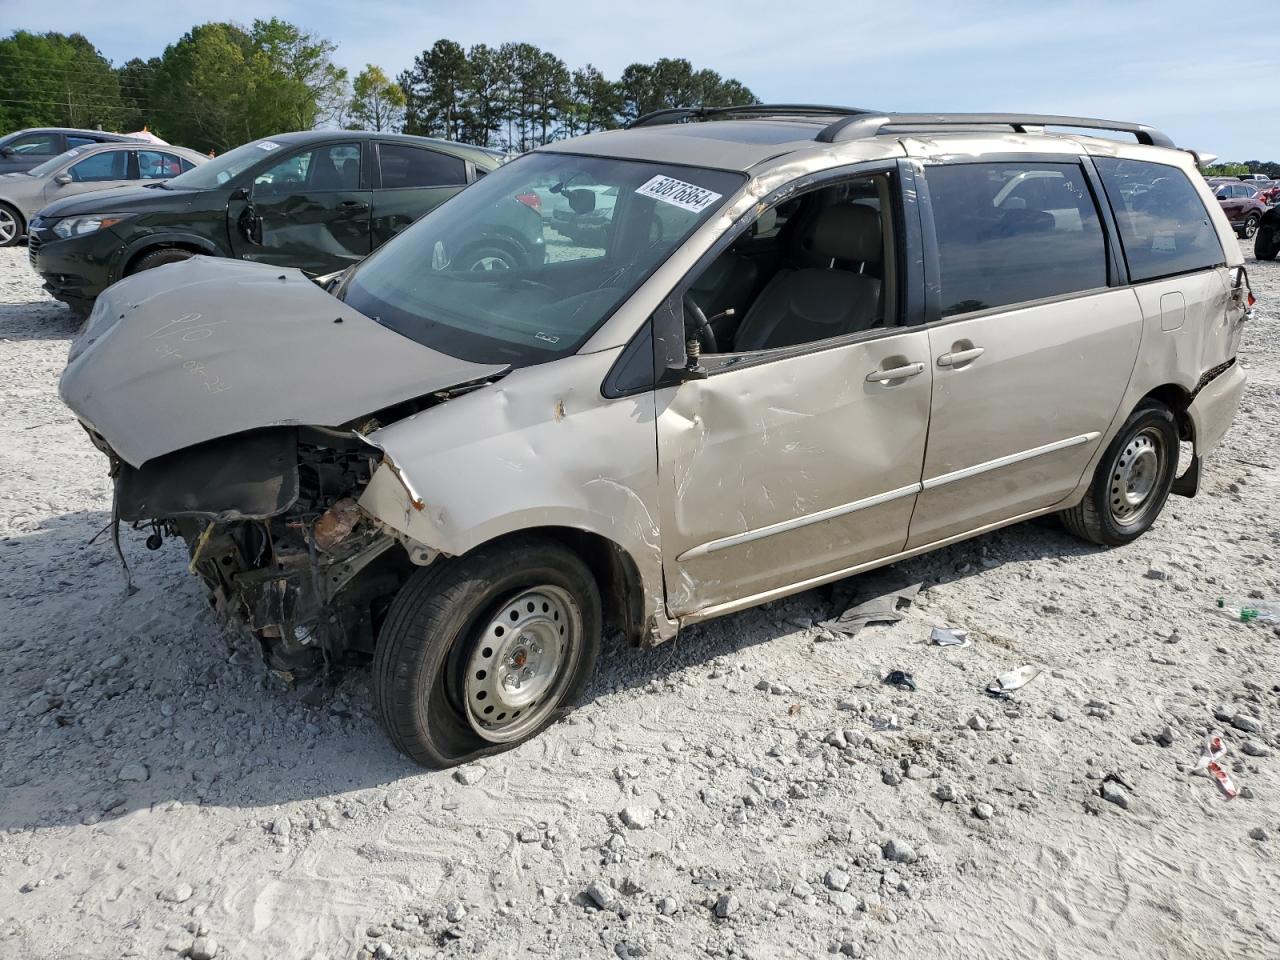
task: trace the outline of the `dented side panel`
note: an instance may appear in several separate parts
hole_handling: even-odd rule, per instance
[[[723,372],[657,392],[662,539],[669,609],[677,617],[739,597],[756,594],[846,566],[901,551],[919,484],[928,419],[932,370],[899,381],[867,381],[873,371],[928,359],[928,336],[923,330],[895,334]]]
[[[610,350],[517,370],[491,387],[457,398],[371,434],[368,439],[387,454],[359,501],[360,506],[415,545],[455,557],[504,534],[562,526],[602,536],[628,554],[639,571],[646,619],[653,640],[664,639],[676,631],[664,613],[658,529],[654,402],[652,391],[614,400],[603,397],[598,389],[621,350]]]

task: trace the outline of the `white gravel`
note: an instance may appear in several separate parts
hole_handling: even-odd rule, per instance
[[[1258,594],[1280,604],[1280,265],[1248,262],[1262,310],[1245,334],[1242,358],[1252,377],[1241,414],[1194,500],[1173,498],[1156,528],[1132,547],[1107,551],[1081,545],[1050,523],[1025,524],[898,565],[896,573],[927,586],[902,622],[829,643],[810,625],[836,612],[830,591],[817,591],[700,627],[657,652],[608,648],[585,706],[532,744],[459,773],[425,773],[395,754],[371,719],[366,672],[349,676],[335,689],[286,689],[265,676],[253,649],[218,631],[176,545],[150,554],[136,534],[125,538],[139,593],[128,598],[106,536],[110,491],[104,463],[55,395],[74,321],[44,296],[20,248],[0,250],[0,790],[0,957],[216,956],[220,958],[817,956],[920,957],[1256,957],[1280,955],[1280,639],[1268,625],[1232,623],[1212,609],[1217,598]],[[1225,800],[1211,780],[1188,775],[1207,729],[1222,730],[1239,799]],[[1006,702],[983,694],[991,678],[1028,663],[1043,672]],[[929,646],[932,626],[967,627],[970,647]],[[890,667],[914,674],[915,693],[879,684]],[[865,577],[837,587],[837,595],[871,589]]]

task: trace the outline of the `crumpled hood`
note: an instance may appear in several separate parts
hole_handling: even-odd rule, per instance
[[[472,363],[435,351],[385,328],[321,290],[299,271],[215,258],[197,257],[130,276],[104,292],[72,347],[60,384],[60,396],[77,417],[100,434],[125,461],[136,467],[156,457],[221,437],[267,426],[292,425],[337,426],[393,404],[502,373],[506,366]]]

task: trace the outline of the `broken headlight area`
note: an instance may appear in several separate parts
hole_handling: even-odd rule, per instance
[[[249,631],[259,642],[269,667],[292,677],[312,674],[351,654],[372,653],[377,628],[393,595],[413,568],[406,551],[355,504],[382,456],[356,432],[279,426],[224,438],[151,460],[138,469],[115,460],[117,509],[121,520],[153,528],[147,546],[158,547],[165,536],[180,536],[188,545],[189,569],[203,580],[211,604],[223,622]]]

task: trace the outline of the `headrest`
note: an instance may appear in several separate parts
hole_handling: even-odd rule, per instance
[[[879,213],[869,206],[858,204],[842,204],[826,207],[820,212],[814,225],[812,238],[813,252],[822,257],[829,257],[839,260],[865,262],[879,262],[882,252],[882,239]]]

